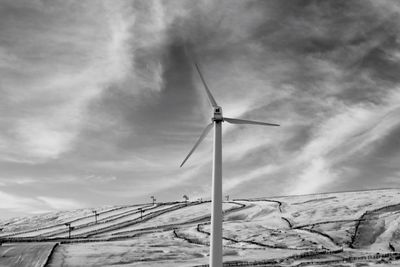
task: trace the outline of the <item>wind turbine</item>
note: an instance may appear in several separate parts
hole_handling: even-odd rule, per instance
[[[211,225],[210,263],[210,267],[222,267],[223,262],[222,235],[223,209],[222,211],[222,141],[221,143],[222,135],[222,123],[225,121],[234,124],[248,124],[268,126],[280,126],[277,124],[233,118],[223,117],[222,113],[222,109],[217,103],[211,93],[200,70],[199,66],[195,62],[195,66],[203,84],[210,103],[213,109],[213,115],[211,119],[211,123],[206,126],[199,138],[180,166],[181,168],[187,160],[213,127],[214,127],[213,167],[212,176],[212,202]]]
[[[190,198],[186,195],[183,196],[183,197],[185,201],[185,205],[187,206],[187,203],[189,199]]]

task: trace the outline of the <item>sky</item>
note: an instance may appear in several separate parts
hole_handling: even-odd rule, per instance
[[[181,201],[186,194],[190,200],[211,198],[212,134],[207,137],[183,167],[179,166],[205,127],[210,122],[211,110],[200,79],[193,66],[194,60],[198,63],[211,91],[226,116],[282,124],[280,127],[223,124],[223,178],[224,194],[234,198],[242,198],[395,187],[400,185],[400,3],[396,0],[269,0],[128,0],[0,0],[0,218],[36,214],[50,211],[121,204],[150,202],[150,196],[155,196],[158,201]]]

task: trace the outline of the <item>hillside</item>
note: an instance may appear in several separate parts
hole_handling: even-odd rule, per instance
[[[250,199],[237,199],[224,203],[224,261],[226,266],[400,266],[400,189],[386,189],[380,190]],[[97,222],[91,209],[82,209],[73,211],[57,212],[39,216],[2,220],[0,225],[3,229],[0,235],[3,244],[0,248],[0,266],[29,266],[25,262],[35,262],[37,266],[193,266],[207,264],[209,251],[210,215],[210,202],[176,202],[96,208]],[[70,234],[66,222],[72,227]]]

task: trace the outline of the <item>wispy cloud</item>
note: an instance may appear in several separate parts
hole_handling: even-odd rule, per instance
[[[69,150],[86,119],[85,110],[92,99],[99,96],[106,85],[120,80],[128,74],[131,65],[127,42],[131,35],[129,31],[130,20],[125,20],[124,14],[126,11],[122,5],[115,4],[113,9],[103,5],[99,2],[81,6],[78,13],[64,11],[69,10],[77,10],[73,3],[69,4],[58,2],[49,5],[30,3],[12,5],[12,3],[5,4],[2,13],[2,37],[14,41],[9,44],[3,40],[1,44],[1,53],[8,63],[1,69],[5,78],[1,88],[6,94],[6,98],[3,121],[9,130],[0,137],[7,145],[2,151],[3,160],[10,159],[24,161],[43,161],[56,158]],[[21,15],[17,23],[12,23],[14,15]],[[16,70],[14,62],[20,65]],[[8,106],[13,109],[7,111]],[[63,19],[69,22],[64,24]]]

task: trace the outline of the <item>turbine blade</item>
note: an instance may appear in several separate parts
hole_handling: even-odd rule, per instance
[[[281,126],[278,124],[270,123],[255,121],[246,120],[240,119],[228,118],[224,117],[224,121],[226,121],[233,124],[251,124],[256,125],[273,126]]]
[[[195,66],[198,72],[204,86],[208,97],[211,105],[214,107],[218,107],[218,105],[215,100],[211,93],[211,92],[208,87],[203,76],[197,63],[194,63]]]
[[[207,135],[213,126],[213,123],[208,124],[206,127],[203,131],[197,142],[196,142],[194,146],[186,157],[181,164],[180,166],[181,168],[188,159],[197,147]]]

